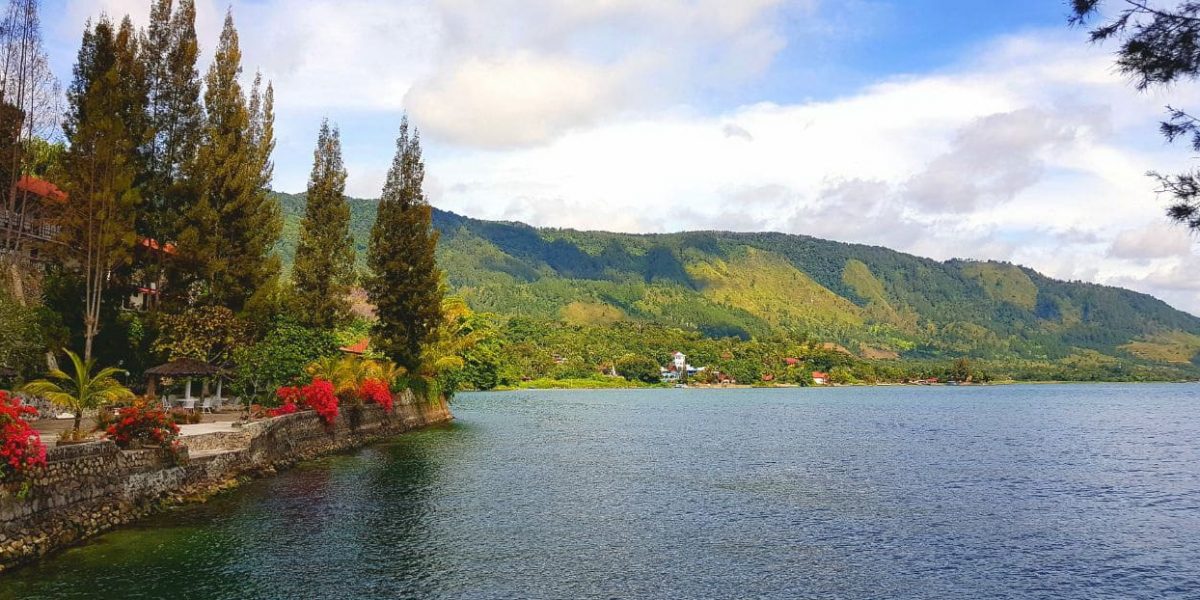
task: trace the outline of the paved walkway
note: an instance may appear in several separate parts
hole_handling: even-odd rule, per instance
[[[211,422],[196,424],[180,425],[180,436],[183,437],[223,432],[232,432],[237,430],[233,427],[234,421],[220,421],[216,422]]]
[[[189,425],[180,425],[180,431],[181,437],[200,435],[210,433],[234,431],[232,424],[240,419],[242,413],[237,410],[212,414],[202,414],[202,423]],[[34,429],[38,431],[44,444],[49,448],[55,446],[59,435],[64,431],[72,428],[74,419],[65,419],[41,419],[32,422]],[[82,422],[83,431],[92,431],[95,427],[94,419],[86,416]],[[102,436],[99,432],[93,432],[92,437],[99,440]]]

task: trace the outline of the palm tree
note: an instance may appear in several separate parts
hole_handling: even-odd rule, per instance
[[[377,366],[377,378],[387,384],[390,388],[395,389],[398,381],[407,374],[407,369],[388,359],[376,360]]]
[[[133,392],[117,381],[116,376],[120,374],[128,374],[123,370],[111,367],[104,368],[93,374],[95,359],[84,360],[69,350],[64,350],[70,359],[75,373],[69,374],[57,368],[48,373],[48,378],[31,382],[22,387],[22,392],[41,397],[70,410],[74,415],[74,438],[81,437],[81,424],[83,412],[110,403],[128,400],[132,400],[135,396]]]
[[[463,355],[486,337],[486,332],[477,328],[477,321],[465,300],[454,295],[443,300],[442,309],[443,321],[440,325],[434,340],[423,349],[419,369],[413,372],[403,374],[402,381],[414,394],[432,402],[444,394],[448,396],[454,393],[455,389],[441,389],[444,384],[443,376],[450,372],[462,370],[465,366]]]
[[[335,393],[343,402],[354,403],[358,401],[358,392],[367,379],[382,379],[387,373],[383,369],[381,364],[376,361],[355,356],[327,357],[313,362],[308,366],[307,371],[310,376],[328,381],[333,384]]]

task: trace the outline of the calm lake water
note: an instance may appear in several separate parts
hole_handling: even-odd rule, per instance
[[[312,462],[271,479],[257,481],[207,504],[173,511],[0,578],[0,598],[337,598],[1200,598],[1200,385],[1048,385],[1043,386],[757,390],[554,391],[462,395],[454,402],[457,423],[349,454]]]

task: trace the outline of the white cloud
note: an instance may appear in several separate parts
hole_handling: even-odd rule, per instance
[[[784,45],[778,17],[783,9],[806,10],[811,3],[778,0],[686,0],[581,2],[570,0],[443,0],[436,2],[445,31],[436,72],[414,84],[407,106],[430,134],[458,144],[489,147],[523,146],[547,142],[572,129],[589,126],[602,118],[625,112],[661,108],[684,98],[687,91],[751,80],[762,74]]]
[[[1078,134],[1080,129],[1067,116],[1031,107],[980,117],[958,130],[947,152],[932,160],[926,168],[906,183],[905,194],[913,204],[935,212],[969,212],[984,204],[1005,203],[1041,180],[1045,170],[1044,154],[1063,152]]]
[[[632,90],[625,88],[621,78],[589,64],[562,59],[546,59],[526,52],[500,60],[474,58],[436,76],[413,89],[408,98],[408,106],[425,131],[451,141],[479,146],[496,147],[542,143],[571,128],[592,125],[598,116],[624,104],[624,99]]]
[[[196,0],[197,32],[202,52],[201,74],[215,49],[227,8],[232,8],[243,52],[243,65],[248,78],[257,69],[275,84],[280,109],[332,112],[359,109],[402,111],[404,97],[413,82],[431,74],[442,33],[441,18],[427,3],[410,0],[382,2],[367,0],[244,1]],[[56,21],[51,34],[75,49],[85,21],[105,12],[116,21],[128,13],[137,25],[145,25],[152,0],[68,0],[64,19]]]
[[[1161,224],[1154,224],[1140,228],[1128,230],[1119,234],[1109,247],[1107,256],[1123,259],[1143,260],[1185,257],[1190,255],[1193,245],[1193,239],[1184,227]]]

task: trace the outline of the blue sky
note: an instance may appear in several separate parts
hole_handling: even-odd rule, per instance
[[[1200,287],[1192,238],[1166,222],[1145,171],[1185,168],[1190,158],[1185,149],[1165,146],[1154,130],[1165,103],[1200,104],[1194,89],[1138,94],[1112,70],[1110,49],[1087,45],[1084,32],[1066,27],[1066,1],[670,0],[259,0],[231,3],[242,37],[247,73],[258,68],[277,85],[278,105],[276,188],[290,192],[304,189],[319,120],[327,116],[342,127],[351,196],[374,197],[381,186],[400,116],[406,109],[425,137],[429,195],[436,206],[479,217],[523,220],[540,225],[647,232],[702,228],[783,231],[885,246],[941,259],[956,257],[1018,261],[1053,276],[1133,287],[1200,313]],[[44,8],[48,48],[59,77],[68,78],[84,20],[103,12],[144,22],[149,0],[54,0]],[[196,0],[205,63],[215,42],[226,2]]]

